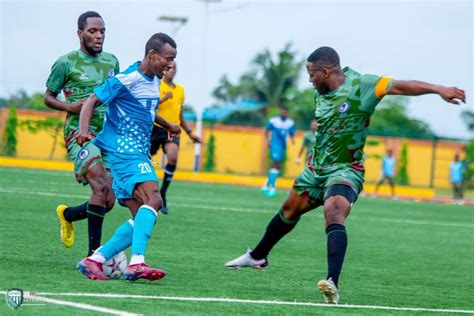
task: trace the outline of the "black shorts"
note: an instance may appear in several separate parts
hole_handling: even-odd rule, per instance
[[[165,145],[165,144],[170,143],[170,142],[176,144],[178,147],[179,145],[180,140],[179,136],[174,135],[171,140],[169,140],[168,135],[168,131],[162,128],[155,125],[153,127],[151,138],[150,151],[150,155],[155,155],[161,147],[164,153],[165,152],[166,154]]]

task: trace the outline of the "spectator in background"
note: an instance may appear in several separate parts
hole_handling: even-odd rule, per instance
[[[453,202],[462,205],[464,204],[463,197],[463,163],[460,159],[459,153],[455,153],[454,160],[450,165],[450,181],[452,185],[453,191]]]
[[[394,181],[395,171],[396,162],[394,157],[393,156],[393,151],[392,149],[388,149],[385,156],[383,157],[382,166],[382,175],[380,179],[375,186],[374,195],[378,194],[379,187],[386,181],[390,184],[391,191],[392,198],[395,198],[395,185]]]

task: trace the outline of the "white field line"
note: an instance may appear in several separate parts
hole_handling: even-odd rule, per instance
[[[59,293],[46,292],[37,294],[47,296],[63,296],[86,297],[134,299],[147,299],[164,300],[181,301],[204,302],[236,303],[243,304],[277,305],[315,307],[319,307],[339,309],[359,309],[382,310],[404,311],[417,312],[449,313],[470,314],[474,314],[474,310],[450,309],[421,308],[415,307],[396,307],[388,306],[366,305],[360,305],[344,304],[338,305],[317,303],[307,302],[268,300],[237,299],[233,298],[193,297],[166,296],[144,295],[115,294],[109,293]]]
[[[45,296],[32,295],[25,290],[24,299],[33,299],[39,302],[44,302],[52,304],[67,306],[75,308],[82,309],[109,314],[115,315],[126,316],[141,316],[141,314],[129,313],[129,312],[112,309],[88,304],[72,302],[44,297]],[[46,305],[44,304],[22,304],[25,305]],[[6,291],[0,291],[0,294],[6,294]]]
[[[474,224],[447,222],[437,222],[417,220],[407,220],[391,219],[375,217],[364,217],[358,219],[366,221],[383,222],[399,224],[420,225],[440,226],[451,227],[470,228],[474,228]],[[170,205],[181,207],[185,207],[221,211],[228,211],[244,213],[272,214],[276,212],[275,210],[256,209],[246,208],[236,208],[224,206],[207,205],[199,204],[170,203]],[[89,195],[73,194],[61,194],[53,192],[35,192],[18,189],[12,189],[0,188],[0,192],[31,195],[38,196],[47,196],[71,198],[88,199]],[[322,214],[313,214],[315,215],[309,214],[304,216],[311,216],[322,217]],[[359,218],[351,217],[355,220]]]

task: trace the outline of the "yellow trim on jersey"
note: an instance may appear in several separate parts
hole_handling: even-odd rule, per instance
[[[393,78],[385,77],[380,77],[375,87],[375,93],[376,97],[380,99],[381,98],[385,96],[390,91],[391,85],[393,81]]]
[[[170,123],[180,125],[180,115],[182,107],[184,103],[185,98],[184,89],[181,85],[175,83],[175,88],[172,87],[162,79],[160,87],[160,99],[163,99],[168,92],[172,92],[172,97],[160,104],[159,104],[158,108],[157,113]]]

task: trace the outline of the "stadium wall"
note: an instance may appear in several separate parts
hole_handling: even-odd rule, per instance
[[[203,131],[203,139],[205,143],[213,132],[216,142],[215,158],[216,164],[216,172],[232,174],[253,175],[265,175],[268,161],[268,153],[265,145],[263,128],[217,125],[212,127],[205,127]],[[464,152],[462,143],[451,141],[437,141],[408,139],[408,173],[410,181],[410,185],[424,187],[449,187],[449,164],[457,151],[463,156]],[[25,129],[17,128],[17,135],[18,140],[17,149],[17,157],[29,159],[48,159],[51,151],[54,140],[52,135],[45,131],[40,131],[34,134]],[[365,151],[367,155],[366,164],[366,178],[369,183],[377,181],[380,177],[381,159],[388,147],[393,149],[395,157],[399,159],[403,138],[389,137],[369,137],[370,145],[366,146]],[[298,175],[304,165],[295,163],[295,159],[302,143],[303,131],[299,131],[296,136],[294,144],[288,143],[287,154],[287,161],[285,165],[285,176],[292,178]],[[194,145],[184,133],[181,137],[180,152],[178,167],[181,171],[192,170],[194,165]],[[42,120],[48,117],[66,118],[64,114],[59,112],[48,112],[25,110],[18,110],[18,121],[33,120]],[[56,146],[54,150],[53,161],[63,161],[67,158],[61,131],[56,137]],[[0,133],[5,125],[7,108],[0,109]],[[161,152],[152,158],[159,167],[163,165]],[[206,144],[201,145],[201,164],[205,162],[206,152]]]

